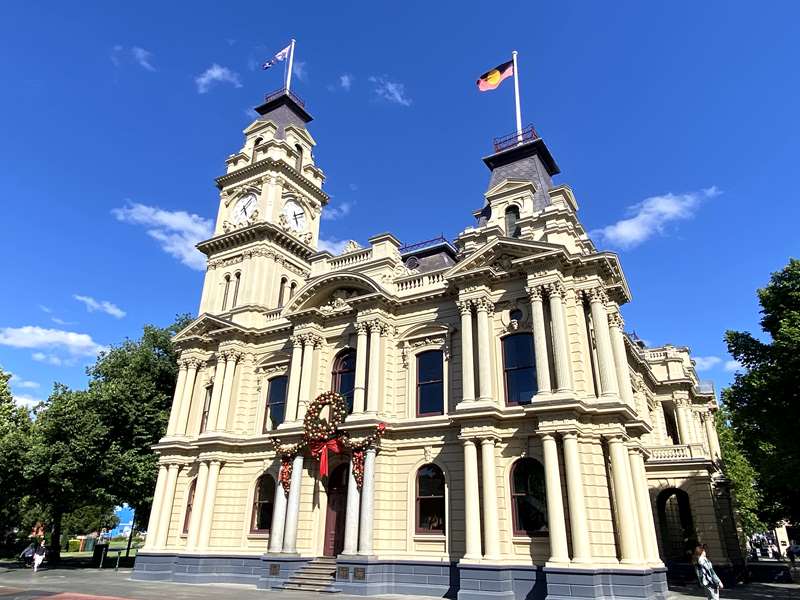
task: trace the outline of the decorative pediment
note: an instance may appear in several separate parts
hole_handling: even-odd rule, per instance
[[[239,331],[245,334],[247,330],[236,324],[220,317],[207,314],[202,314],[185,328],[176,334],[173,340],[175,343],[184,342],[191,340],[196,340],[211,341],[212,337],[217,334],[226,333],[230,331]]]
[[[537,191],[532,181],[527,180],[509,179],[504,179],[488,190],[485,194],[486,199],[493,199],[505,196],[512,195],[516,196],[521,194],[528,193],[532,195]]]
[[[260,120],[255,120],[255,121],[245,129],[244,128],[243,132],[246,136],[270,129],[271,129],[273,134],[277,131],[277,127],[272,121],[268,120]]]
[[[352,301],[363,296],[378,294],[386,297],[386,292],[371,278],[362,274],[350,272],[339,272],[322,276],[310,281],[297,292],[287,308],[287,312],[294,312],[310,309],[316,309],[326,315],[341,313],[345,313],[352,310]]]
[[[448,279],[476,271],[487,271],[491,274],[498,275],[511,272],[516,264],[522,259],[528,259],[535,256],[556,255],[565,255],[564,248],[559,245],[542,242],[505,238],[494,240],[487,245],[456,265],[444,275]]]

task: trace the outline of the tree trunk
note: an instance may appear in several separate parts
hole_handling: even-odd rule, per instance
[[[134,535],[136,523],[136,513],[134,510],[134,515],[132,519],[131,525],[131,529],[129,535],[127,543],[126,552],[126,557],[127,559],[130,555],[131,546]]]
[[[53,563],[60,562],[62,523],[62,512],[60,508],[55,508],[53,514],[52,535],[50,547],[48,551],[48,562]]]

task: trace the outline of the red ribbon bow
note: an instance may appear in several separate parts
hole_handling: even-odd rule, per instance
[[[344,447],[338,438],[334,438],[326,441],[318,441],[310,443],[310,452],[313,457],[319,460],[320,464],[320,476],[328,476],[328,452],[329,450],[337,454],[341,453]]]

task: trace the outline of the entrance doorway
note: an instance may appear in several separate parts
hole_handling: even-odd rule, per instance
[[[658,496],[656,500],[664,559],[670,562],[687,562],[697,540],[697,536],[694,527],[688,494],[684,490],[669,488],[662,491]]]
[[[323,554],[327,557],[335,557],[343,551],[346,511],[346,503],[348,479],[348,463],[337,466],[329,475],[327,490],[327,505]]]

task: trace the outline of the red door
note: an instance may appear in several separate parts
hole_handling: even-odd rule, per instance
[[[348,464],[342,464],[331,472],[328,484],[326,522],[325,526],[324,555],[328,557],[334,557],[342,552],[344,544],[344,530],[345,526],[348,468]]]

